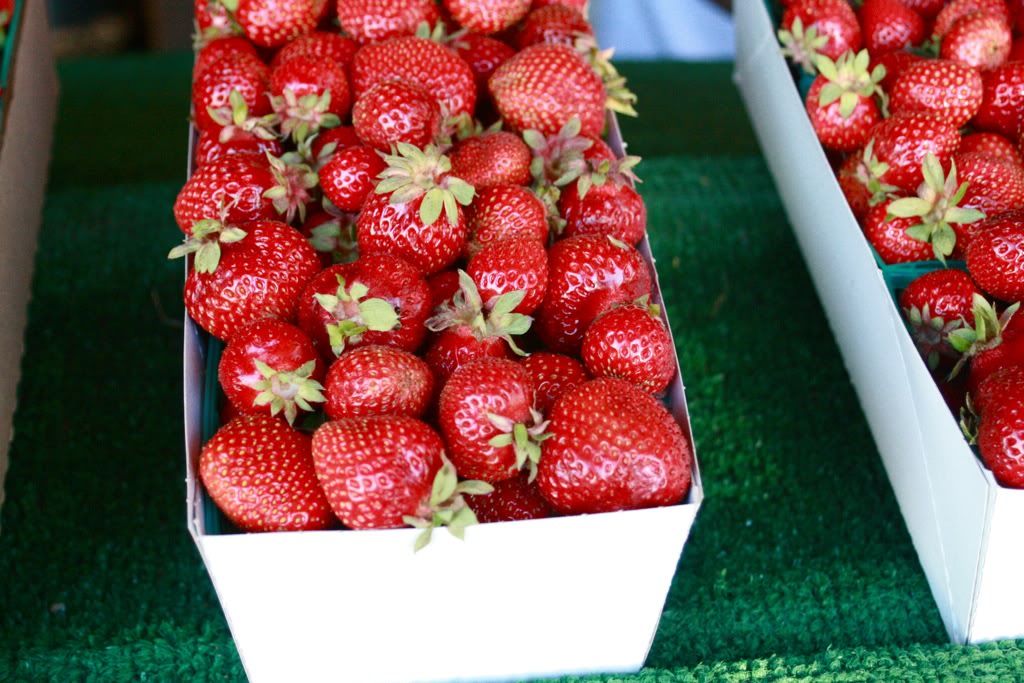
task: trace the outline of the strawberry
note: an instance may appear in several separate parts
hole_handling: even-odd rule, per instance
[[[888,52],[875,56],[872,61],[875,67],[882,66],[885,70],[885,75],[879,85],[884,93],[889,93],[902,73],[912,65],[924,60],[921,56],[901,50],[901,51]]]
[[[870,53],[874,56],[920,44],[926,39],[926,24],[922,17],[904,4],[901,0],[865,0],[861,6],[859,16],[865,45]]]
[[[562,235],[568,237],[584,234],[606,235],[632,245],[638,244],[645,236],[647,212],[643,199],[633,186],[638,180],[632,169],[641,159],[631,156],[612,162],[604,161],[591,173],[585,174],[562,190],[558,203],[558,208],[565,221]]]
[[[551,508],[540,493],[536,484],[530,483],[528,473],[495,483],[491,493],[474,497],[470,504],[477,516],[479,523],[487,523],[547,518],[553,514]]]
[[[966,325],[953,330],[948,336],[948,341],[961,356],[951,375],[956,376],[966,362],[971,363],[967,384],[971,396],[977,396],[982,384],[987,378],[1005,367],[1024,365],[1024,316],[1017,315],[1021,304],[1017,303],[998,311],[994,304],[979,294],[974,296],[972,304],[973,325]]]
[[[1012,36],[1009,25],[1002,17],[990,14],[977,13],[960,18],[954,23],[942,38],[939,55],[944,59],[953,60],[965,65],[984,70],[991,69],[1006,61],[1011,50]]]
[[[596,317],[616,304],[635,300],[651,293],[651,274],[648,266],[636,249],[613,238],[599,235],[578,235],[557,242],[549,252],[549,275],[547,295],[538,313],[538,333],[549,349],[558,352],[573,353],[579,350],[586,330]]]
[[[818,138],[823,146],[833,151],[853,151],[863,146],[871,133],[872,129],[881,119],[881,114],[874,98],[884,72],[877,67],[869,74],[868,67],[869,56],[865,50],[855,55],[851,52],[844,55],[837,63],[824,56],[819,56],[816,63],[820,74],[813,82],[805,100],[805,107]]]
[[[495,70],[515,54],[516,50],[505,43],[492,37],[470,32],[453,38],[449,45],[469,66],[474,75],[477,85],[478,91],[483,92],[486,88],[488,80]]]
[[[959,144],[960,137],[957,128],[947,120],[930,114],[915,113],[894,116],[879,123],[871,133],[870,138],[873,142],[873,152],[879,164],[883,164],[886,170],[879,176],[869,178],[869,183],[876,182],[894,187],[905,192],[915,192],[922,180],[922,165],[927,154],[934,154],[943,167],[947,167],[952,156]]]
[[[563,4],[554,4],[531,11],[515,35],[515,43],[520,50],[536,44],[561,45],[573,48],[577,39],[581,36],[594,36],[594,30],[581,11]]]
[[[1010,365],[1002,368],[992,373],[979,383],[977,391],[972,397],[973,407],[979,415],[984,416],[989,406],[1010,400],[1019,400],[1024,401],[1024,365]]]
[[[949,333],[965,324],[974,325],[973,306],[974,296],[981,293],[967,274],[959,270],[942,269],[928,273],[913,280],[900,295],[899,303],[909,324],[912,336],[919,350],[932,369],[938,368],[940,357],[955,357],[955,352],[947,339]]]
[[[525,296],[513,310],[517,313],[528,315],[538,308],[543,301],[547,286],[548,272],[548,259],[543,243],[530,239],[510,239],[493,242],[483,247],[468,263],[467,272],[477,286],[479,294],[487,309],[493,308],[493,303],[502,295],[518,291],[524,292]]]
[[[378,175],[385,169],[386,165],[375,150],[370,147],[361,145],[348,147],[334,154],[330,161],[319,172],[320,185],[325,195],[333,205],[342,211],[357,212],[361,209],[367,197],[373,190],[376,184]]]
[[[974,68],[947,59],[919,60],[907,68],[888,92],[890,99],[890,111],[894,114],[918,112],[931,113],[946,119],[957,128],[964,126],[979,110],[983,97],[982,77]]]
[[[446,270],[432,276],[427,280],[431,295],[431,310],[436,312],[439,307],[452,303],[456,294],[460,289],[460,280],[459,271],[455,270]]]
[[[1010,62],[1020,61],[1024,60],[1024,39],[1016,36],[1011,45],[1010,53],[1005,61]]]
[[[218,369],[219,382],[226,396],[240,414],[265,413],[275,416],[283,413],[290,425],[294,423],[299,411],[313,412],[313,403],[322,403],[325,399],[320,382],[323,378],[324,370],[312,341],[298,328],[279,320],[258,320],[238,330],[225,348]]]
[[[661,318],[661,306],[649,302],[646,296],[634,303],[613,308],[597,318],[587,329],[582,346],[582,356],[588,372],[595,377],[615,377],[627,380],[647,391],[657,394],[665,390],[676,373],[676,364],[671,336]]]
[[[879,179],[888,170],[888,166],[879,162],[874,153],[872,141],[862,150],[848,156],[837,172],[837,180],[857,221],[862,222],[873,205],[892,197],[892,193],[896,191],[896,187],[883,183]]]
[[[458,24],[469,30],[484,34],[496,33],[505,30],[518,22],[526,15],[530,8],[530,0],[444,0],[444,6]]]
[[[217,243],[200,240],[194,268],[187,276],[184,294],[186,309],[193,320],[212,335],[227,342],[237,330],[254,321],[270,317],[288,321],[294,318],[299,295],[306,283],[319,271],[320,263],[315,251],[298,231],[283,223],[272,221],[258,221],[219,231],[221,243],[213,250],[206,246]],[[171,256],[180,256],[196,249],[190,245],[172,251]]]
[[[421,148],[425,147],[436,139],[441,131],[442,113],[440,105],[434,97],[421,87],[401,82],[382,82],[363,93],[358,99],[353,111],[353,123],[357,134],[364,143],[385,152],[389,151],[392,145],[402,142]]]
[[[545,135],[535,130],[523,131],[523,138],[531,150],[533,157],[531,172],[536,182],[542,186],[551,185],[562,188],[605,161],[613,162],[617,159],[616,155],[600,138],[581,134],[582,125],[578,117],[572,117],[557,134]]]
[[[244,55],[261,61],[258,52],[251,42],[242,36],[229,36],[215,39],[209,42],[197,52],[193,70],[193,82],[209,67],[216,62],[225,57]]]
[[[277,216],[273,201],[265,196],[267,191],[276,186],[273,171],[264,158],[247,155],[230,155],[203,164],[186,183],[177,196],[174,207],[174,215],[179,228],[187,235],[191,235],[195,224],[204,219],[220,218],[223,223],[231,225],[258,220],[269,220]]]
[[[495,358],[480,358],[463,365],[453,372],[441,391],[438,408],[438,422],[447,447],[447,452],[458,470],[465,476],[496,482],[515,477],[526,466],[534,476],[541,454],[540,444],[544,439],[545,421],[533,408],[534,389],[528,374],[520,365],[510,360]]]
[[[501,185],[528,185],[531,181],[530,165],[532,161],[532,153],[522,138],[502,130],[468,138],[457,143],[449,153],[452,165],[452,172],[473,186],[479,192]]]
[[[352,126],[339,126],[339,127],[323,130],[310,141],[310,154],[321,169],[336,152],[350,146],[363,145]]]
[[[502,185],[482,191],[472,204],[468,213],[468,224],[471,236],[467,246],[468,255],[472,257],[486,245],[500,240],[515,239],[531,239],[546,245],[548,236],[547,210],[541,200],[527,188],[513,185]]]
[[[284,62],[271,72],[270,85],[272,106],[281,120],[281,130],[284,135],[291,135],[299,144],[323,128],[332,128],[340,125],[341,119],[347,115],[352,105],[347,76],[342,67],[328,57],[296,56]]]
[[[312,32],[319,22],[320,6],[318,0],[219,0],[231,13],[248,38],[258,47],[277,48],[302,35]]]
[[[335,216],[325,211],[320,211],[309,216],[299,229],[320,256],[321,262],[324,268],[334,264],[348,263],[357,259],[358,251],[355,233],[355,217],[350,215]]]
[[[1019,212],[1013,212],[985,222],[974,235],[966,252],[967,268],[975,282],[986,292],[1002,301],[1013,302],[1024,300],[1024,223]]]
[[[330,419],[379,415],[402,415],[417,418],[424,414],[433,398],[435,381],[429,367],[423,360],[408,352],[393,347],[372,345],[359,347],[346,352],[332,364],[326,378],[326,397],[325,412]]]
[[[1024,62],[1011,62],[982,73],[984,90],[983,103],[973,122],[974,126],[979,129],[999,133],[1005,136],[1016,138],[1024,111]]]
[[[267,140],[252,134],[239,131],[231,135],[228,140],[222,141],[219,135],[206,132],[200,133],[193,159],[194,167],[198,169],[220,158],[236,155],[245,155],[265,159],[268,153],[274,156],[282,156],[283,148],[278,140],[274,139]]]
[[[1024,165],[1020,153],[1012,142],[1001,134],[985,132],[977,132],[964,135],[957,150],[959,155],[978,154],[1002,160],[1020,166]]]
[[[356,54],[352,68],[353,81],[357,98],[377,84],[388,81],[398,81],[423,88],[437,99],[451,116],[474,113],[477,99],[476,83],[472,70],[454,51],[429,39],[412,36],[406,36],[364,46]]]
[[[364,255],[354,262],[332,266],[319,273],[303,290],[298,305],[299,326],[309,335],[325,357],[338,356],[347,349],[365,345],[387,345],[414,352],[422,342],[426,332],[424,324],[429,314],[430,293],[425,281],[413,266],[397,257],[384,255]]]
[[[473,187],[450,173],[450,162],[434,145],[421,150],[405,143],[398,143],[398,154],[387,157],[388,168],[380,175],[383,179],[376,187],[375,193],[368,197],[358,220],[357,229],[360,251],[365,254],[389,253],[404,258],[428,275],[441,271],[456,261],[463,252],[467,235],[465,218],[462,207],[470,203],[474,195]]]
[[[1012,488],[1024,488],[1024,393],[1017,391],[1008,396],[995,398],[991,401],[982,417],[978,435],[978,447],[982,460],[1000,484]]]
[[[199,474],[206,491],[221,511],[240,529],[247,532],[324,530],[334,526],[335,518],[317,479],[311,455],[310,437],[290,427],[281,421],[264,415],[250,415],[237,418],[220,429],[204,446],[200,455]]]
[[[240,29],[231,17],[230,13],[219,0],[194,0],[194,15],[197,32],[197,42],[207,45],[221,38],[233,36],[240,33]]]
[[[513,354],[506,339],[499,334],[489,331],[479,331],[467,324],[459,324],[439,332],[424,354],[424,358],[439,381],[446,381],[454,371],[463,365],[479,358],[510,358]]]
[[[268,114],[272,111],[270,101],[266,96],[269,86],[269,70],[258,57],[238,51],[225,54],[198,73],[193,83],[192,92],[196,126],[202,130],[217,133],[224,127],[230,124],[233,110],[237,108],[231,101],[232,93],[236,93],[245,106],[247,117],[257,118]]]
[[[928,18],[934,18],[943,8],[946,0],[901,0],[902,3],[923,17]]]
[[[543,414],[547,414],[557,399],[571,389],[586,382],[590,377],[580,362],[570,356],[542,351],[531,354],[519,361],[530,377],[536,390],[535,407]]]
[[[358,46],[352,38],[335,33],[320,31],[316,31],[300,37],[285,45],[278,50],[271,62],[271,68],[276,69],[286,62],[296,57],[306,57],[318,60],[329,59],[342,69],[347,71],[351,64]]]
[[[338,0],[337,7],[338,17],[343,31],[361,44],[385,40],[396,36],[413,35],[422,22],[434,26],[440,19],[440,13],[434,0]]]
[[[516,131],[535,129],[545,135],[554,135],[575,116],[580,117],[582,133],[599,136],[604,126],[606,101],[608,96],[601,78],[585,60],[570,47],[550,45],[534,45],[523,50],[496,70],[489,81],[490,94],[507,126]]]
[[[690,488],[692,461],[691,448],[682,430],[669,412],[647,393],[623,379],[599,378],[570,390],[557,401],[550,415],[549,439],[545,441],[537,479],[541,493],[558,512],[565,514],[584,514],[676,504],[685,497]]]
[[[1005,0],[950,0],[936,16],[932,32],[935,37],[943,38],[956,22],[962,18],[975,14],[988,15],[994,15],[1009,22],[1009,17]]]
[[[933,258],[934,249],[928,242],[915,239],[908,234],[908,229],[920,224],[919,218],[906,218],[892,217],[889,213],[890,200],[871,208],[864,218],[862,227],[866,238],[885,264],[889,264],[925,261]]]
[[[791,4],[784,12],[778,35],[784,54],[810,74],[814,72],[817,55],[821,54],[835,61],[848,51],[858,52],[863,46],[861,30],[855,13],[845,0],[801,0]]]
[[[961,179],[969,185],[960,205],[976,209],[989,216],[993,216],[1024,205],[1024,169],[1017,163],[1006,161],[981,154],[956,154],[955,160]]]

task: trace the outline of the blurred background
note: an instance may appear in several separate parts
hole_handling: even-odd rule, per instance
[[[615,46],[619,57],[625,59],[659,59],[714,60],[729,59],[734,51],[731,22],[723,0],[591,0],[591,17],[602,45]],[[191,45],[192,19],[192,3],[188,0],[47,0],[54,29],[58,56],[65,56],[133,51],[188,49]]]

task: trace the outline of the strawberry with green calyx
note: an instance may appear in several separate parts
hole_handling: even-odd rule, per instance
[[[814,74],[816,56],[821,54],[834,60],[846,52],[860,50],[863,45],[861,29],[856,15],[847,0],[797,0],[788,4],[781,19],[777,36],[783,48],[783,53],[809,73]]]
[[[364,334],[368,332],[388,332],[396,328],[399,323],[398,315],[391,304],[380,298],[365,298],[368,292],[366,285],[357,282],[347,289],[344,277],[338,276],[338,288],[335,294],[319,294],[315,295],[318,304],[336,317],[339,310],[344,310],[347,314],[352,308],[352,315],[357,316],[358,320],[347,318],[336,323],[331,323],[326,327],[331,350],[337,356],[345,350],[347,340],[351,338],[355,342],[361,341]]]
[[[324,130],[317,135],[308,139],[300,149],[301,152],[304,146],[308,146],[308,150],[304,155],[309,163],[315,167],[320,168],[329,161],[332,156],[346,147],[363,144],[352,126],[341,126]]]
[[[221,38],[240,35],[242,31],[225,7],[217,0],[194,0],[194,14],[195,24],[194,45],[197,50]]]
[[[918,196],[897,199],[888,204],[888,216],[921,221],[906,230],[907,235],[919,241],[931,244],[936,258],[943,261],[954,252],[958,235],[951,224],[968,224],[982,219],[986,216],[979,210],[957,206],[967,191],[968,183],[958,183],[955,162],[951,162],[949,175],[945,174],[937,156],[928,152],[922,165],[923,184],[918,188]]]
[[[189,254],[195,254],[193,266],[197,272],[206,273],[213,273],[217,268],[221,255],[221,245],[235,243],[245,238],[247,233],[239,227],[228,225],[222,220],[212,219],[204,219],[196,223],[193,227],[190,234],[182,244],[173,248],[168,255],[169,259],[182,258]]]
[[[628,156],[619,160],[599,162],[591,171],[580,176],[578,180],[563,189],[558,200],[558,210],[565,222],[562,234],[568,237],[583,234],[598,234],[611,236],[623,242],[634,245],[642,240],[646,230],[647,209],[644,201],[633,185],[641,181],[632,170],[640,161],[640,157]]]
[[[581,354],[588,371],[593,377],[614,377],[627,380],[647,391],[658,395],[666,389],[677,372],[671,336],[661,317],[661,306],[650,303],[650,297],[646,295],[633,303],[615,307],[598,317],[588,328],[584,337]]]
[[[238,90],[234,89],[230,93],[227,106],[216,109],[208,108],[209,117],[221,127],[217,139],[222,143],[227,143],[239,137],[250,136],[265,141],[276,141],[279,137],[278,129],[282,120],[276,113],[270,113],[256,117],[250,116],[249,107],[244,98]]]
[[[635,93],[628,89],[626,78],[620,74],[612,62],[615,52],[614,48],[600,49],[594,36],[581,35],[577,38],[574,46],[577,52],[584,56],[602,80],[606,94],[605,106],[610,111],[624,115],[634,117],[638,116],[635,106],[638,98]]]
[[[331,59],[300,56],[286,61],[272,71],[270,78],[271,105],[281,121],[281,134],[291,137],[297,143],[301,143],[308,137],[316,134],[321,130],[340,126],[343,118],[348,114],[352,104],[348,80],[342,67]]]
[[[915,193],[922,181],[922,165],[928,153],[934,154],[945,169],[948,165],[960,143],[960,131],[949,120],[931,113],[916,112],[894,115],[878,124],[871,132],[870,137],[874,144],[873,151],[878,161],[888,166],[883,174],[877,176],[879,181],[896,187],[906,193]]]
[[[429,544],[434,528],[445,527],[456,538],[464,540],[465,528],[479,523],[474,512],[466,503],[464,495],[476,496],[485,495],[493,491],[493,487],[486,482],[473,480],[459,481],[454,465],[442,454],[443,465],[436,475],[426,507],[420,510],[417,516],[408,515],[403,517],[403,521],[410,526],[423,530],[415,542],[414,550],[418,552]]]
[[[237,133],[229,140],[222,142],[218,135],[200,131],[193,158],[194,168],[198,169],[217,159],[234,155],[245,155],[264,159],[268,152],[276,157],[284,154],[284,149],[277,139],[262,139],[246,133]]]
[[[269,70],[259,57],[249,53],[235,50],[223,54],[196,73],[192,87],[192,99],[195,123],[199,129],[210,132],[219,132],[222,125],[211,116],[211,112],[221,112],[226,109],[227,116],[219,118],[233,121],[234,108],[230,101],[231,92],[238,92],[248,108],[247,115],[257,119],[272,112],[270,101],[266,96],[269,86]]]
[[[288,153],[281,157],[267,156],[276,185],[265,191],[263,197],[272,201],[275,210],[289,223],[295,222],[296,216],[300,221],[305,221],[307,204],[313,201],[313,192],[318,184],[318,174],[296,153]]]
[[[888,169],[888,165],[879,161],[873,151],[874,141],[870,140],[862,151],[850,155],[844,162],[837,173],[838,182],[856,218],[861,221],[871,208],[879,203],[894,198],[897,187],[881,182],[880,179]]]
[[[867,51],[863,50],[855,55],[851,50],[835,61],[823,55],[819,55],[816,63],[819,73],[808,92],[805,103],[806,110],[817,135],[823,146],[830,150],[847,152],[856,150],[867,143],[873,127],[883,118],[874,97],[881,94],[878,84],[884,78],[885,70],[881,65],[868,70],[870,58]]]
[[[971,361],[971,392],[973,393],[979,383],[998,366],[1002,366],[1003,357],[1009,347],[1003,347],[1004,341],[1012,341],[1020,337],[1021,325],[1015,324],[1011,327],[1020,306],[1019,302],[1007,307],[1000,315],[993,304],[977,293],[972,300],[973,325],[962,327],[951,332],[948,338],[949,342],[961,357],[950,376],[956,376],[967,361]]]
[[[899,304],[910,327],[911,334],[922,356],[928,363],[930,369],[937,370],[941,358],[954,358],[958,355],[948,341],[949,334],[962,326],[974,324],[974,297],[981,293],[969,276],[962,271],[953,269],[940,269],[916,278],[900,293]]]
[[[818,55],[829,42],[829,35],[819,35],[817,27],[812,25],[805,28],[801,18],[796,17],[788,30],[781,27],[776,34],[782,47],[782,54],[794,64],[799,65],[806,74],[817,75],[815,64]]]
[[[582,126],[579,117],[573,117],[554,135],[546,136],[539,131],[531,129],[523,132],[523,138],[533,153],[530,170],[535,182],[543,184],[551,184],[557,187],[564,187],[584,174],[589,168],[584,153],[595,144],[591,138],[581,135]]]

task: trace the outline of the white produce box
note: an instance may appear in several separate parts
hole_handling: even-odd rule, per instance
[[[676,506],[643,510],[480,525],[469,528],[462,542],[440,529],[423,552],[412,552],[418,529],[215,535],[208,533],[204,521],[204,492],[197,478],[205,367],[200,331],[186,315],[184,339],[185,438],[187,465],[187,524],[212,579],[247,674],[251,681],[354,681],[363,682],[510,680],[574,673],[638,671],[645,663],[683,547],[704,496],[696,459],[688,500]],[[681,375],[677,374],[668,394],[669,407],[693,444]],[[612,119],[610,145],[621,156],[624,148],[616,121]],[[646,238],[639,249],[654,266]],[[662,301],[656,275],[654,301]]]
[[[739,0],[734,4],[737,39],[736,80],[849,372],[950,638],[958,644],[1024,637],[1024,491],[1001,487],[967,444],[912,341],[867,244],[815,136],[790,71],[779,49],[772,21],[763,0]]]

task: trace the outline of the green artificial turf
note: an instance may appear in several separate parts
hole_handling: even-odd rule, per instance
[[[1024,671],[1024,642],[950,647],[883,471],[763,162],[743,152],[751,139],[724,66],[624,66],[623,71],[639,74],[654,126],[647,130],[626,127],[636,150],[651,158],[641,167],[654,247],[683,365],[707,497],[682,560],[648,664],[639,675],[595,680],[662,682],[700,680],[1010,680]],[[0,681],[235,680],[243,673],[213,591],[185,527],[180,387],[180,265],[165,262],[165,251],[179,238],[169,208],[182,181],[188,59],[171,57],[73,63],[63,66],[64,100],[37,266],[0,545]],[[700,83],[717,91],[703,97],[722,103],[713,132],[676,126],[668,109],[674,87],[653,87],[663,83]],[[736,156],[709,156],[709,138],[732,136]],[[660,138],[682,156],[658,156]]]

